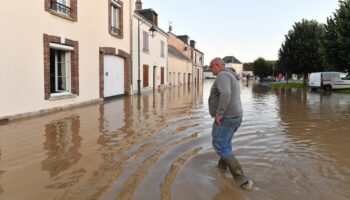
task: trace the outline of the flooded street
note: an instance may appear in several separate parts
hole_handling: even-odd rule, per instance
[[[138,199],[142,200],[171,199],[177,200],[244,199],[350,199],[350,94],[315,92],[299,89],[281,89],[273,90],[268,87],[263,87],[254,82],[241,82],[241,95],[244,113],[242,126],[235,135],[233,140],[234,152],[246,173],[254,182],[254,190],[249,192],[241,190],[234,184],[229,172],[222,174],[216,167],[218,158],[211,145],[211,127],[213,119],[208,115],[207,102],[212,81],[206,81],[202,87],[182,86],[144,94],[140,97],[136,96],[108,100],[102,103],[16,122],[0,126],[0,199],[9,200],[16,199]]]

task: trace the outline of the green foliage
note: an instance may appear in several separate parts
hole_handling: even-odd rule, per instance
[[[266,77],[272,73],[272,68],[271,63],[270,63],[263,58],[259,58],[255,60],[252,66],[253,68],[253,72],[255,76],[259,76],[261,78]]]
[[[253,63],[249,62],[251,63],[244,63],[243,66],[243,70],[246,71],[253,71]]]
[[[281,47],[279,51],[279,62],[280,70],[289,73],[303,74],[317,71],[321,71],[323,68],[323,63],[321,54],[319,52],[321,44],[321,37],[324,31],[324,27],[314,20],[311,21],[303,19],[302,21],[294,24],[293,29],[289,31],[287,35],[285,36],[285,40]]]
[[[327,23],[325,26],[325,33],[323,34],[322,47],[321,51],[325,58],[326,64],[329,66],[327,67],[335,70],[346,71],[346,70],[350,71],[350,0],[341,0],[340,3],[339,8],[334,14],[334,16],[327,19]]]
[[[275,89],[278,88],[305,88],[306,86],[302,83],[273,83],[275,84],[271,84],[271,87]]]

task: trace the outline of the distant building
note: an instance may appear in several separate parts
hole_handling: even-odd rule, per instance
[[[199,83],[203,81],[203,72],[204,54],[196,48],[196,43],[194,40],[190,40],[189,36],[185,35],[181,35],[177,36],[170,32],[168,32],[169,38],[168,36],[169,52],[168,64],[169,70],[169,85],[178,85],[192,83]]]
[[[168,62],[169,72],[168,77],[169,75],[169,85],[173,86],[177,85],[188,84],[193,82],[193,78],[192,75],[193,75],[190,45],[189,45],[174,34],[170,32],[168,32],[169,37],[168,38]]]
[[[233,56],[227,56],[223,58],[224,62],[225,62],[225,66],[228,67],[235,69],[236,73],[241,77],[243,77],[243,65],[238,59]]]

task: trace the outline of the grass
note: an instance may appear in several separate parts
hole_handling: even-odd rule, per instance
[[[275,83],[271,84],[271,87],[275,89],[282,88],[307,88],[307,85],[305,85],[302,83],[288,82],[290,83]]]
[[[350,94],[350,89],[339,89],[335,90],[332,90],[332,92],[343,93]]]

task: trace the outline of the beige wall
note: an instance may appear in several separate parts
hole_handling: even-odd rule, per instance
[[[176,85],[187,84],[188,82],[188,74],[190,73],[192,79],[192,63],[189,61],[183,60],[178,58],[174,56],[169,54],[168,59],[168,63],[169,73],[167,73],[172,75],[168,75],[169,77],[169,85],[173,85],[172,86]],[[183,79],[184,81],[184,73],[186,74],[185,81],[184,83]],[[179,76],[179,72],[180,74],[180,79]],[[175,77],[174,75],[175,73]]]
[[[170,33],[169,32],[168,43],[168,44],[173,46],[180,52],[189,59],[191,60],[192,59],[191,57],[192,51],[190,46],[175,36],[174,34]]]
[[[161,84],[161,67],[164,67],[164,86],[168,85],[167,80],[168,62],[167,64],[168,50],[168,35],[157,27],[157,31],[154,38],[149,37],[149,52],[143,52],[143,31],[149,32],[150,27],[151,29],[151,24],[147,22],[141,23],[140,28],[140,68],[141,92],[153,90],[153,88],[159,88]],[[138,88],[137,82],[138,78],[138,19],[143,20],[143,18],[140,18],[139,15],[134,14],[133,19],[133,46],[132,44],[133,52],[132,58],[133,62],[133,93],[137,93]],[[149,69],[149,76],[148,74],[149,85],[147,88],[143,88],[143,65],[148,65]],[[156,68],[155,87],[153,84],[153,69],[154,65]],[[165,42],[164,43],[164,57],[161,57],[161,41]]]
[[[78,2],[78,21],[74,22],[55,16],[44,10],[44,1],[9,1],[1,5],[0,10],[0,28],[1,26],[0,36],[2,39],[0,53],[0,67],[1,71],[0,76],[0,90],[2,93],[0,100],[0,119],[3,117],[46,109],[93,100],[99,98],[99,47],[113,47],[124,51],[130,54],[130,0],[123,0],[124,6],[123,14],[124,22],[124,35],[123,39],[117,38],[110,35],[108,31],[108,0],[98,1],[92,1],[82,0]],[[51,101],[44,100],[44,71],[43,48],[43,33],[66,38],[79,42],[79,87],[80,93],[78,97],[68,99]]]

